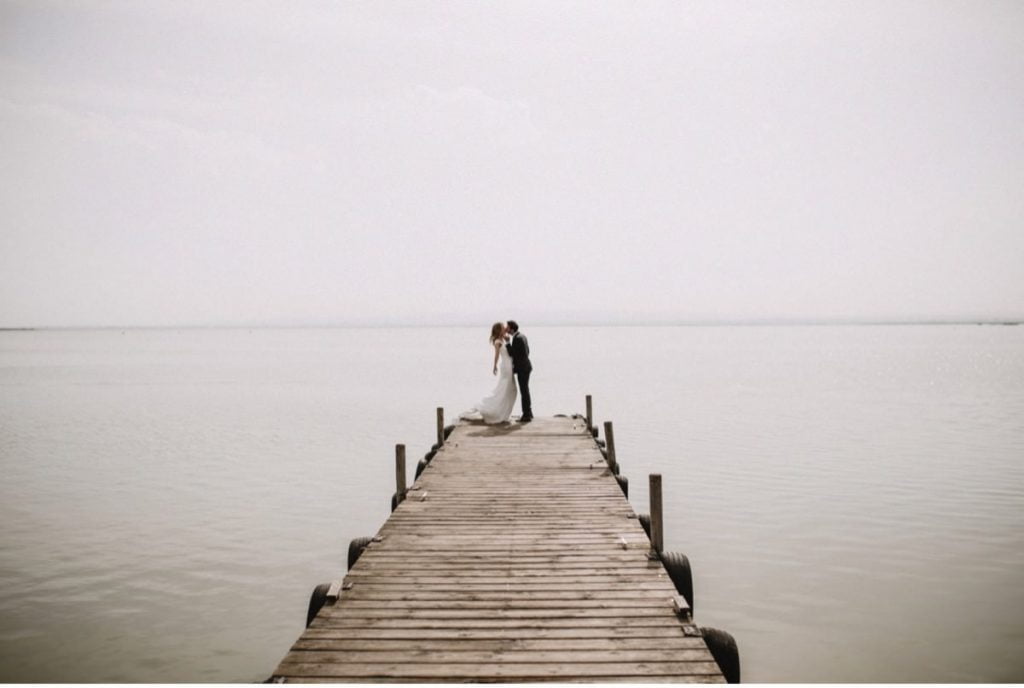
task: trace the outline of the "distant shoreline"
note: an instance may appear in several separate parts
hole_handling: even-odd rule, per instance
[[[556,327],[579,328],[607,327],[834,327],[879,326],[1016,326],[1024,324],[1024,320],[960,320],[910,321],[808,321],[690,321],[668,322],[649,321],[633,322],[601,322],[557,323],[540,321],[533,323],[532,327]],[[109,331],[164,330],[308,330],[331,329],[426,329],[479,327],[479,323],[425,324],[402,323],[358,323],[360,324],[230,325],[93,326],[87,325],[77,326],[0,327],[0,332],[65,331],[87,330]]]

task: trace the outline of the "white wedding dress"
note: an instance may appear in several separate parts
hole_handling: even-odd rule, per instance
[[[498,383],[490,395],[479,402],[475,408],[460,414],[460,418],[471,420],[477,420],[481,419],[488,424],[494,424],[508,422],[517,398],[517,389],[513,372],[512,359],[506,347],[503,343],[499,350],[498,369]]]

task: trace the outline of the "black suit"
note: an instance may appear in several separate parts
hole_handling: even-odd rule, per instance
[[[529,379],[533,368],[529,358],[529,347],[527,339],[522,333],[516,332],[513,336],[508,348],[513,364],[513,370],[518,381],[522,405],[522,419],[529,419],[533,418],[529,383]]]

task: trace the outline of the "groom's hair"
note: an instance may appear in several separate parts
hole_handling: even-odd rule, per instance
[[[518,323],[512,319],[507,322],[508,329],[513,333],[518,332],[519,328]]]

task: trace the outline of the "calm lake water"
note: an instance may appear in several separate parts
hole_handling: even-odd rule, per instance
[[[727,629],[738,639],[745,681],[1024,682],[1024,327],[993,326],[546,328],[524,326],[532,347],[534,411],[539,415],[582,412],[585,393],[594,395],[596,420],[614,420],[618,453],[637,510],[647,511],[646,474],[663,473],[667,548],[688,553],[694,568],[697,623]],[[265,679],[302,630],[310,589],[343,574],[348,540],[375,532],[389,514],[395,442],[406,442],[414,462],[433,442],[435,406],[445,406],[451,418],[491,390],[488,326],[475,328],[407,329],[44,331],[0,334],[0,681],[252,682]]]

